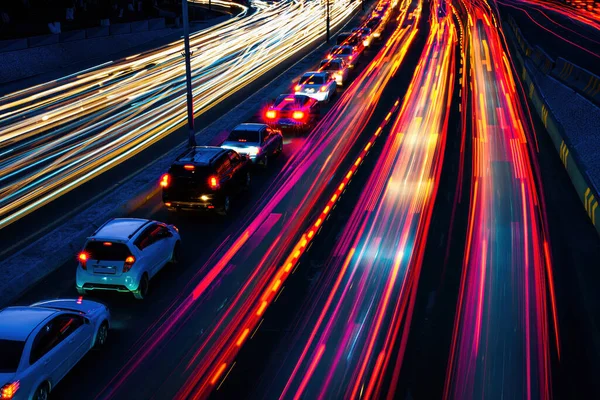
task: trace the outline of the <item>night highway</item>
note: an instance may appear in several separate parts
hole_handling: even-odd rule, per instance
[[[0,85],[0,308],[0,399],[559,399],[600,398],[600,296],[595,284],[600,277],[600,76],[600,2],[551,0],[410,0],[188,1],[161,0],[154,3],[177,35],[131,50],[129,56],[93,59],[87,69],[65,66],[63,75],[48,70],[32,78]],[[210,22],[190,32],[187,56],[185,42],[188,6]],[[131,13],[111,14],[119,26],[142,19],[143,2]],[[6,37],[24,31],[13,21]]]

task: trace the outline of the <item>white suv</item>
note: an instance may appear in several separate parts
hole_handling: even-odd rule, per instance
[[[110,220],[103,225],[87,240],[83,250],[79,255],[79,263],[76,274],[76,288],[81,295],[91,290],[110,290],[122,292],[132,292],[137,299],[143,299],[147,293],[150,279],[168,263],[178,263],[180,256],[181,239],[177,229],[172,225],[150,220],[130,218],[120,218]]]

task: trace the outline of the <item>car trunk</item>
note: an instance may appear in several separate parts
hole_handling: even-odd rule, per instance
[[[172,181],[166,190],[170,201],[189,201],[198,200],[200,196],[211,192],[209,181],[212,172],[207,167],[196,167],[192,170],[186,170],[183,165],[173,165],[169,171]]]
[[[126,244],[117,242],[105,241],[92,241],[87,243],[84,252],[88,255],[88,260],[86,265],[88,270],[89,271],[96,275],[117,276],[122,275],[126,258],[132,255]]]

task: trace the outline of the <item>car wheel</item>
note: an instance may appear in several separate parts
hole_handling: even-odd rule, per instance
[[[32,397],[33,400],[48,400],[49,396],[49,388],[48,383],[45,382],[38,387],[34,393]]]
[[[220,214],[224,216],[228,215],[228,214],[230,211],[231,205],[231,201],[230,196],[226,196],[224,200],[223,205],[219,213]]]
[[[143,300],[147,296],[149,285],[149,281],[148,276],[145,272],[141,279],[139,284],[138,289],[133,292],[135,298],[139,300]]]
[[[170,263],[174,265],[179,263],[179,262],[181,258],[181,248],[180,243],[181,242],[177,241],[174,246]]]
[[[104,346],[106,342],[108,334],[108,324],[105,320],[100,326],[98,329],[94,345],[94,348],[98,349]]]
[[[266,169],[268,166],[269,158],[268,154],[266,154],[262,161],[261,166],[262,164],[262,167]]]
[[[277,156],[281,155],[283,151],[283,140],[281,140],[278,145],[276,153]]]

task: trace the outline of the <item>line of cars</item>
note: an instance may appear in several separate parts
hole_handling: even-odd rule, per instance
[[[46,400],[53,388],[77,363],[91,349],[101,347],[106,343],[110,326],[110,313],[106,305],[83,298],[91,291],[112,291],[131,293],[138,299],[146,298],[152,277],[167,265],[177,265],[181,258],[181,237],[177,228],[171,224],[139,218],[114,218],[101,225],[86,241],[78,257],[75,282],[80,298],[44,301],[28,306],[10,307],[0,310],[0,400],[32,399]],[[321,104],[332,100],[336,93],[336,88],[348,83],[351,68],[356,66],[364,49],[380,36],[384,28],[387,7],[378,7],[372,17],[358,28],[338,35],[336,45],[331,48],[317,70],[305,73],[295,85],[291,93],[281,95],[263,112],[263,123],[243,123],[234,128],[221,146],[198,146],[188,149],[175,160],[167,172],[160,177],[163,203],[169,211],[200,210],[213,211],[225,215],[230,212],[234,197],[250,189],[253,165],[268,167],[270,159],[283,153],[283,131],[306,132],[317,123],[321,115]]]

